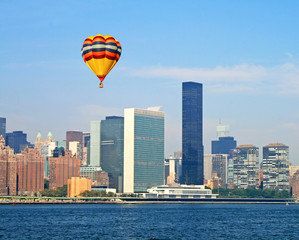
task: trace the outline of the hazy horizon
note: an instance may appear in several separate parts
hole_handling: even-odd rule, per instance
[[[89,131],[91,120],[103,120],[107,116],[115,115],[122,116],[124,108],[146,108],[152,106],[161,106],[166,115],[165,156],[181,149],[182,95],[182,82],[191,81],[203,83],[204,148],[206,153],[210,152],[211,141],[216,139],[216,128],[220,118],[223,125],[230,125],[230,135],[236,139],[238,144],[252,144],[260,148],[272,142],[282,142],[290,147],[290,162],[299,166],[299,56],[298,43],[299,1],[278,2],[261,1],[226,2],[222,1],[204,2],[190,1],[186,2],[174,0],[144,2],[140,1],[90,1],[84,4],[80,1],[67,1],[59,2],[35,1],[0,1],[0,9],[5,9],[0,16],[1,50],[0,68],[1,72],[0,105],[0,116],[7,119],[7,132],[21,130],[28,134],[28,141],[34,142],[38,131],[42,133],[44,139],[50,130],[55,140],[63,140],[67,131],[74,130]],[[81,56],[81,47],[85,38],[95,34],[112,35],[122,44],[122,54],[118,62],[105,79],[103,89],[98,88],[98,79],[85,64]]]

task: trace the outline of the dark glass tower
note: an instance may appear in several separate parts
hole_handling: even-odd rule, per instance
[[[6,145],[14,149],[14,153],[17,154],[17,153],[21,153],[26,146],[28,146],[29,143],[27,141],[27,134],[22,131],[14,131],[11,133],[7,133],[6,136]]]
[[[234,140],[234,137],[219,137],[219,140],[213,140],[212,143],[212,154],[230,154],[230,151],[236,148],[237,144],[236,140]]]
[[[203,149],[203,129],[202,125],[203,111],[202,102],[203,98],[202,89],[202,84],[194,82],[183,82],[183,90],[182,113],[183,117],[182,122],[182,165],[182,184],[188,184],[203,185],[204,176],[203,175],[204,166]]]
[[[0,117],[0,137],[2,135],[5,140],[6,137],[6,118],[4,118]]]
[[[116,188],[118,192],[123,192],[123,165],[124,157],[123,152],[124,154],[124,118],[116,116],[110,116],[105,119],[101,121],[101,165],[102,169],[108,173],[109,179],[109,188]]]

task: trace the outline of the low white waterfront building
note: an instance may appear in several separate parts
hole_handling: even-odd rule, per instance
[[[210,189],[205,189],[205,185],[184,185],[174,184],[171,184],[167,185],[163,185],[155,187],[148,189],[148,193],[146,193],[142,194],[144,198],[210,198],[216,198],[218,194],[212,194],[212,190]]]
[[[106,192],[107,194],[110,193],[116,194],[116,189],[114,188],[107,188],[100,186],[94,186],[90,189],[93,191],[101,192],[102,191]]]

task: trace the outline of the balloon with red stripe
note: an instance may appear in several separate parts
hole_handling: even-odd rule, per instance
[[[111,70],[120,58],[121,52],[121,46],[119,42],[111,36],[107,35],[104,36],[100,34],[99,35],[93,36],[86,38],[81,49],[83,59],[87,65],[95,74],[99,78],[100,82],[100,88],[104,87],[102,83],[106,76]]]

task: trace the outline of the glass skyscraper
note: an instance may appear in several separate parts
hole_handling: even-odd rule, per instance
[[[237,144],[236,140],[234,140],[234,137],[230,137],[228,136],[226,137],[219,137],[219,140],[213,140],[212,143],[212,154],[229,154],[230,152],[231,151],[236,148]]]
[[[202,84],[194,82],[184,82],[183,85],[182,115],[182,155],[182,183],[190,185],[190,184],[201,185],[204,183],[204,173],[203,140],[203,129],[202,125],[203,111],[203,106],[202,101],[203,97],[202,90]]]
[[[216,129],[217,129],[217,140],[213,140],[212,143],[211,147],[212,151],[212,154],[230,154],[234,148],[235,149],[237,147],[237,143],[235,139],[229,135],[229,125],[225,125],[219,124]]]
[[[89,166],[98,167],[100,167],[100,153],[101,135],[101,121],[91,121],[90,134],[90,162]]]
[[[21,151],[23,151],[26,146],[28,146],[29,143],[27,141],[27,134],[22,131],[14,131],[11,133],[7,133],[6,136],[6,146],[8,146],[14,149],[14,153],[17,154],[17,153],[21,153]]]
[[[6,118],[4,118],[0,117],[0,136],[2,135],[5,141],[6,137]]]
[[[107,119],[101,121],[101,165],[102,169],[108,173],[109,179],[109,188],[116,188],[118,192],[123,192],[123,163],[124,141],[124,118],[116,116],[110,116],[105,118]]]
[[[147,189],[164,184],[164,125],[165,119],[164,112],[162,112],[160,107],[154,107],[146,109],[137,109],[133,108],[129,109],[125,109],[124,114],[124,193],[130,193],[147,192]]]

